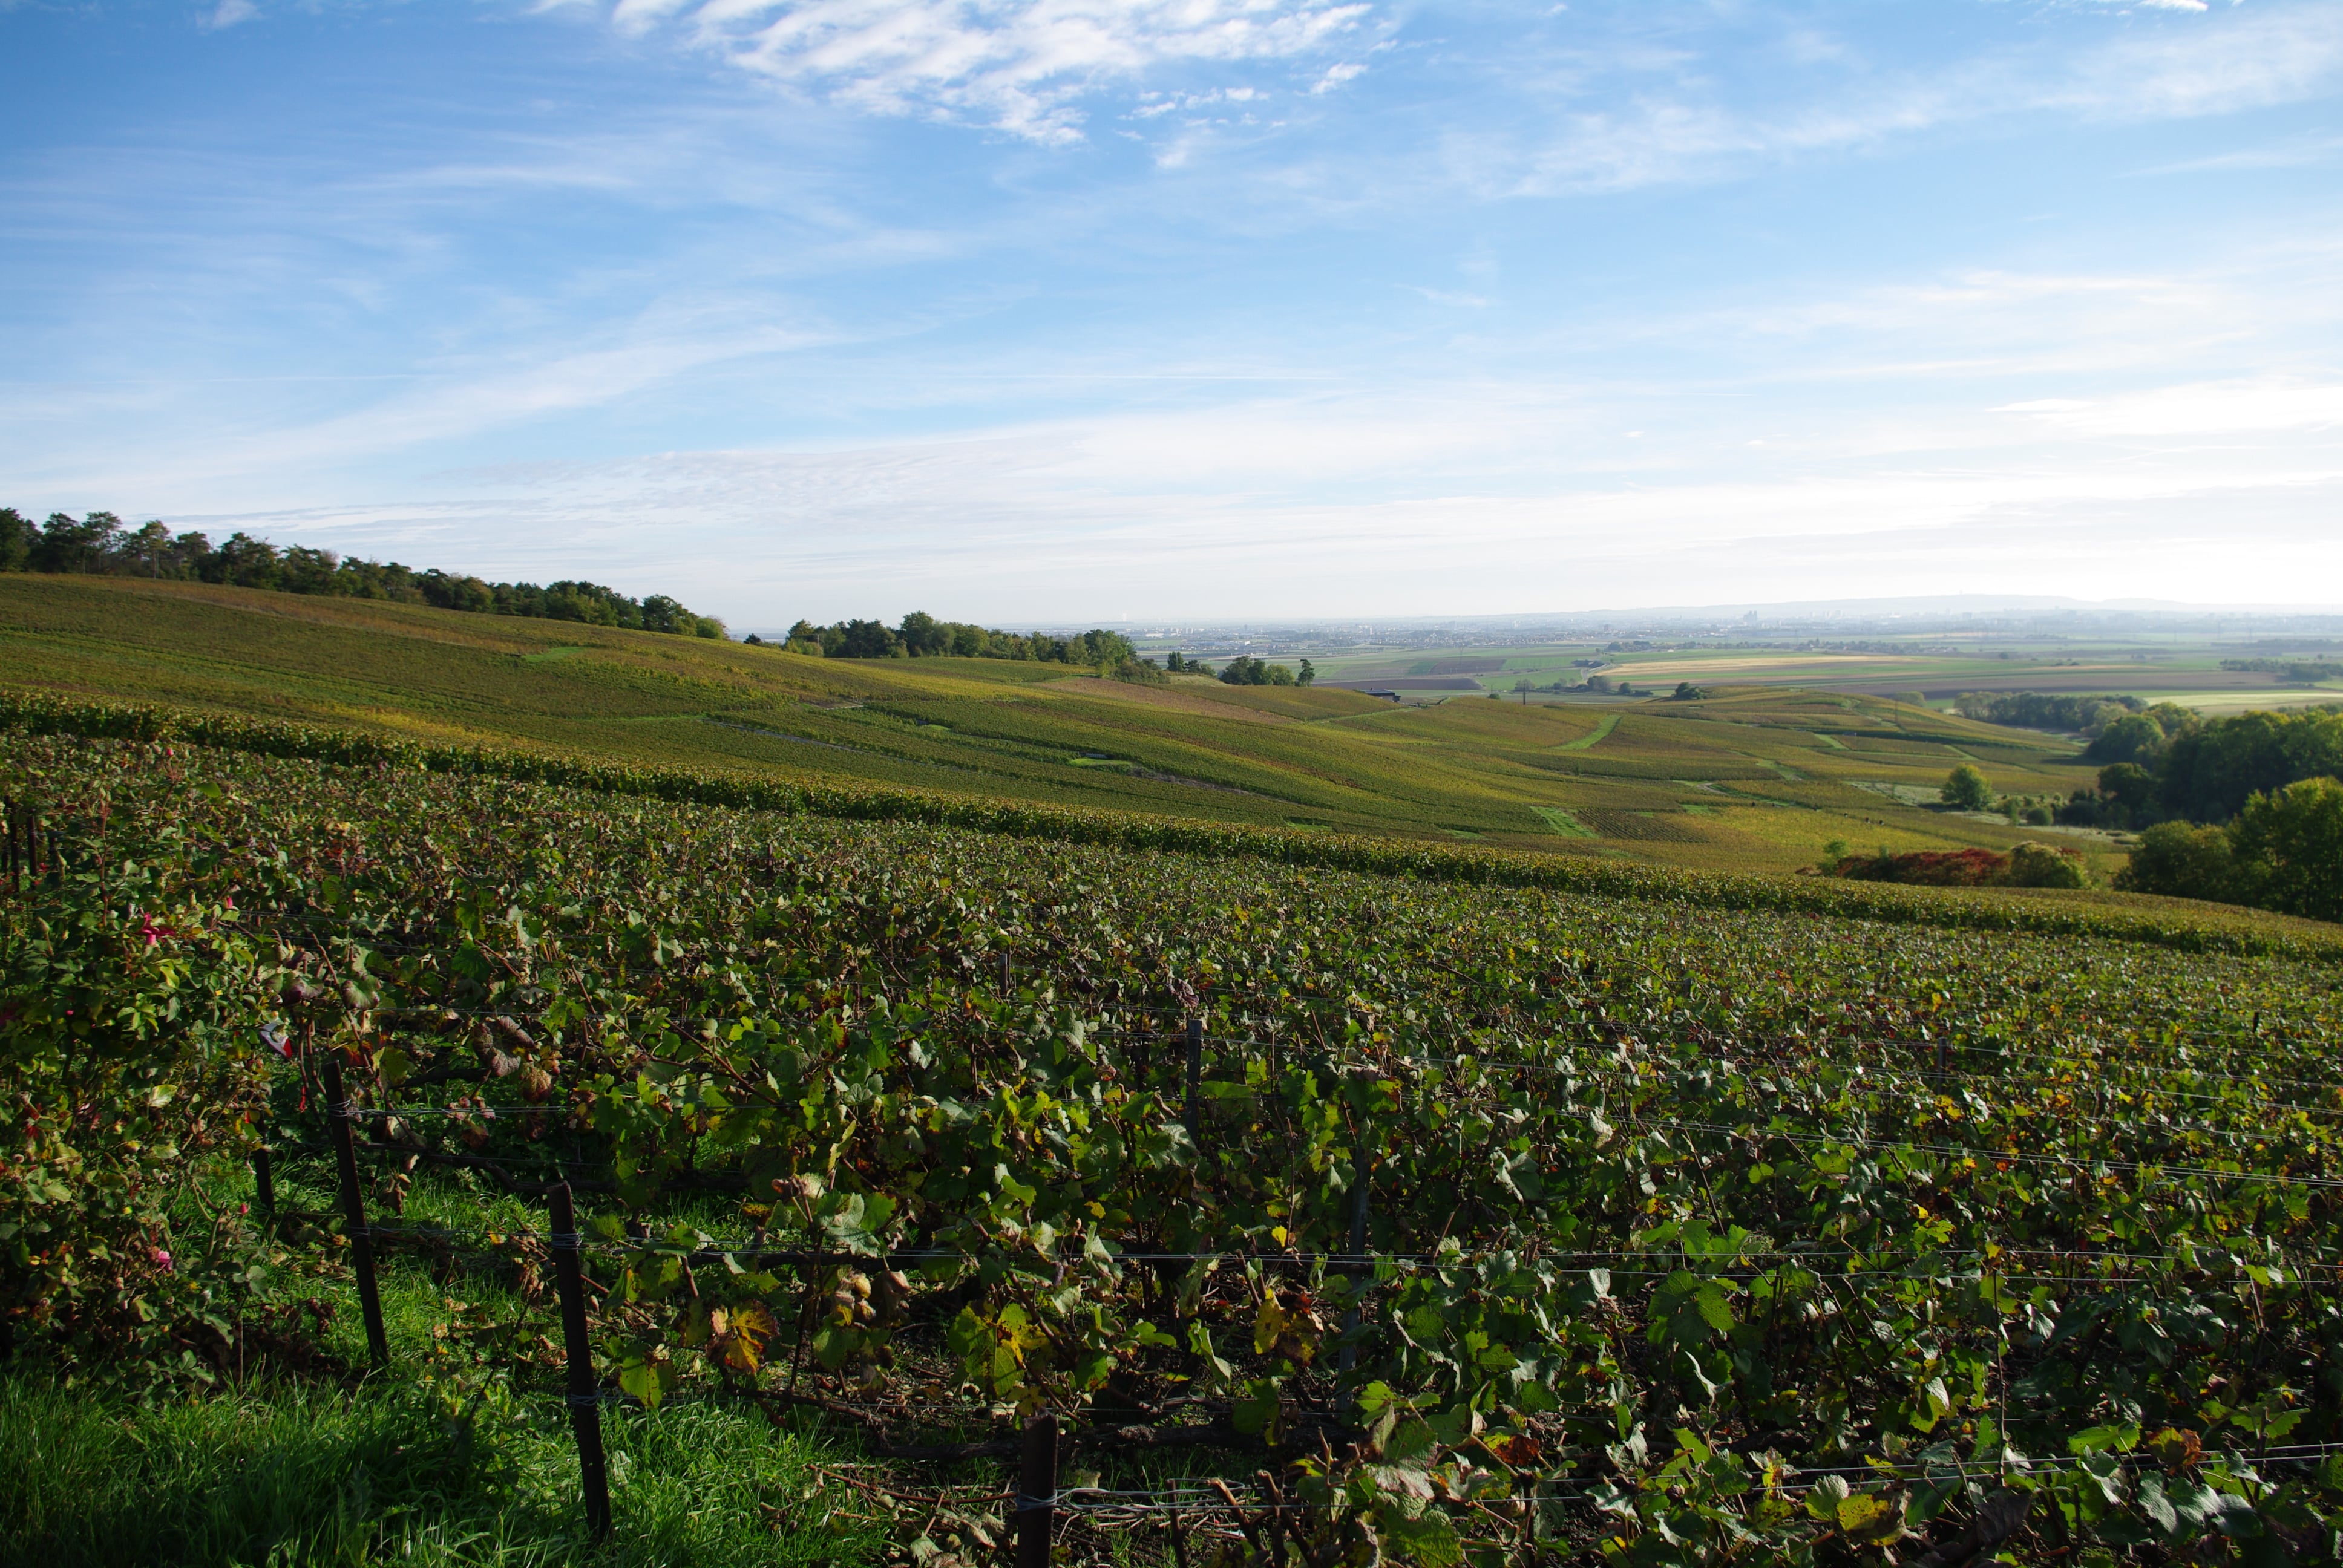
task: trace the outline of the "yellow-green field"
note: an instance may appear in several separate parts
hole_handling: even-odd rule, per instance
[[[2002,793],[2063,796],[2094,776],[2073,747],[2050,738],[1978,724],[1875,696],[1721,684],[1734,670],[1702,671],[1712,699],[1544,704],[1465,699],[1403,707],[1346,690],[1228,687],[1203,677],[1144,687],[1070,674],[1066,667],[984,660],[833,661],[736,644],[390,605],[124,578],[0,577],[0,669],[7,685],[373,729],[430,740],[524,745],[625,759],[878,780],[993,797],[1493,845],[1715,869],[1786,870],[1812,863],[1833,839],[1858,849],[1999,848],[2046,831],[1916,805],[1957,761],[1976,760]],[[2103,872],[2122,852],[2111,839],[2077,835]]]
[[[1621,650],[1603,642],[1486,647],[1443,655],[1367,651],[1314,657],[1325,679],[1398,684],[1407,700],[1434,702],[1496,692],[1511,697],[1523,678],[1535,687],[1578,684],[1596,660],[1605,679],[1670,692],[1679,683],[1793,686],[1812,690],[1868,695],[1925,694],[1936,706],[1966,690],[2126,694],[2177,702],[2213,714],[2343,702],[2343,680],[2306,686],[2273,671],[2223,669],[2223,659],[2268,650],[2246,645],[2151,636],[2090,642],[1998,634],[1975,638],[1939,633],[1866,642],[1857,648],[1687,647]],[[1529,701],[1586,701],[1589,698],[1537,693]]]

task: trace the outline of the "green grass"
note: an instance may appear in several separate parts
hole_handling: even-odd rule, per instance
[[[529,1568],[541,1564],[765,1564],[875,1560],[881,1537],[871,1525],[829,1517],[813,1464],[836,1450],[803,1426],[779,1427],[749,1403],[678,1402],[656,1413],[613,1405],[601,1414],[612,1475],[613,1533],[606,1548],[589,1551],[582,1523],[577,1449],[548,1366],[523,1382],[464,1363],[462,1328],[487,1321],[518,1322],[529,1312],[506,1279],[458,1262],[452,1271],[393,1247],[379,1262],[390,1365],[357,1375],[367,1361],[356,1294],[346,1273],[328,1281],[321,1297],[333,1314],[321,1343],[329,1362],[314,1374],[260,1376],[216,1391],[63,1388],[35,1366],[18,1366],[0,1384],[0,1568],[55,1568],[136,1563],[263,1566],[396,1562]],[[397,1221],[477,1234],[542,1227],[543,1214],[518,1199],[425,1169]],[[324,1161],[289,1157],[278,1167],[280,1211],[323,1211],[336,1201]],[[248,1167],[203,1171],[211,1203],[250,1200]],[[178,1216],[199,1231],[197,1208]]]
[[[1556,747],[1556,750],[1577,750],[1590,749],[1610,735],[1617,726],[1620,716],[1615,712],[1604,715],[1594,729],[1587,734]]]
[[[576,1448],[558,1405],[460,1422],[397,1371],[347,1388],[315,1382],[263,1382],[211,1395],[146,1402],[59,1387],[36,1374],[16,1373],[0,1386],[0,1560],[5,1568],[76,1568],[82,1564],[294,1565],[389,1562],[528,1568],[541,1564],[759,1564],[871,1560],[879,1542],[868,1528],[824,1519],[813,1442],[743,1406],[682,1403],[655,1414],[613,1408],[603,1416],[612,1476],[613,1534],[605,1549],[589,1551],[580,1510]]]

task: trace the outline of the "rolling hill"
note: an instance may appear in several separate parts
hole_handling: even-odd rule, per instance
[[[10,687],[328,724],[433,742],[522,747],[637,764],[721,768],[918,787],[991,798],[1726,869],[1785,871],[1812,862],[1833,839],[1864,849],[2002,848],[2041,831],[1920,805],[1956,762],[1975,760],[2006,794],[2064,795],[2091,777],[2071,746],[1870,696],[1727,687],[1704,701],[1603,699],[1528,706],[1473,697],[1404,708],[1352,690],[1232,687],[1193,676],[1151,687],[1071,674],[1065,666],[973,659],[827,660],[748,645],[390,604],[114,578],[0,577],[0,658]],[[2120,850],[2110,839],[2074,836],[2104,870]]]

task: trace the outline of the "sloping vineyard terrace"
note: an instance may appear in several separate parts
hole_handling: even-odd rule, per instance
[[[1176,1445],[1262,1510],[1197,1543],[1242,1561],[1962,1561],[2008,1544],[2091,1562],[2324,1554],[2343,1513],[2343,1317],[2338,1314],[2343,1121],[2332,970],[2307,960],[1488,887],[987,834],[948,826],[811,819],[374,765],[337,767],[173,744],[11,737],[0,743],[13,828],[5,941],[5,1319],[18,1345],[73,1369],[136,1364],[167,1379],[307,1343],[300,1298],[343,1267],[333,1224],[174,1207],[188,1171],[229,1183],[263,1141],[294,1162],[323,1141],[316,1067],[334,1051],[353,1085],[377,1203],[433,1181],[532,1196],[562,1179],[582,1195],[598,1376],[616,1399],[747,1399],[832,1411],[881,1452],[999,1435],[1049,1410],[1107,1464]],[[526,1228],[456,1241],[385,1216],[373,1235],[395,1263],[534,1289],[545,1237]],[[549,1308],[441,1340],[431,1375],[550,1391]],[[1185,1025],[1205,1040],[1192,1091]]]

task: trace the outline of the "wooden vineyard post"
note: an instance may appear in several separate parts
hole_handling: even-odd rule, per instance
[[[273,1222],[277,1205],[273,1177],[272,1157],[266,1143],[258,1143],[253,1150],[252,1161],[256,1188],[256,1201]]]
[[[548,1198],[551,1250],[561,1315],[567,1366],[566,1397],[580,1462],[581,1479],[590,1538],[598,1543],[611,1529],[607,1470],[598,1417],[598,1400],[587,1322],[580,1255],[581,1237],[577,1230],[571,1188],[565,1181],[552,1187]]]
[[[1011,959],[1005,950],[999,955],[1000,990],[1002,996],[1006,999],[1014,995],[1012,981],[1013,975]]]
[[[1197,1105],[1204,1034],[1203,1019],[1198,1017],[1188,1020],[1183,1122],[1192,1142],[1195,1141],[1197,1127]]]
[[[337,1050],[328,1049],[320,1057],[327,1100],[328,1121],[337,1156],[347,1229],[353,1250],[353,1261],[370,1355],[378,1365],[387,1363],[387,1339],[374,1266],[374,1258],[356,1161],[350,1114]]]
[[[1015,1568],[1049,1568],[1057,1485],[1058,1423],[1054,1414],[1044,1414],[1033,1418],[1026,1427],[1017,1497],[1014,1503]]]

